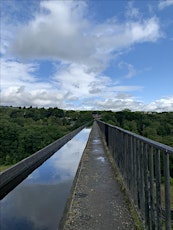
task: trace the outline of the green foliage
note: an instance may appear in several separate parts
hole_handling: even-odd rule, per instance
[[[0,107],[0,112],[1,116],[0,123],[0,137],[1,141],[0,150],[0,165],[11,165],[30,155],[71,131],[92,120],[93,118],[93,114],[100,114],[102,120],[112,125],[118,126],[130,131],[160,142],[173,147],[173,112],[155,113],[147,114],[143,112],[132,112],[129,110],[125,110],[117,112],[107,111],[67,111],[56,108],[36,108],[30,107],[28,108]],[[170,162],[171,169],[173,167],[173,160],[171,157]]]
[[[162,143],[173,147],[173,112],[154,113],[148,114],[150,113],[138,112],[132,112],[129,110],[124,110],[122,111],[116,112],[104,111],[102,114],[101,118],[104,122],[121,127],[122,128],[138,134],[157,141]]]
[[[173,179],[170,175],[170,185],[173,186]],[[161,183],[164,183],[164,176],[162,176],[161,179]]]
[[[136,112],[132,112],[128,110],[123,110],[125,111],[115,112],[103,112],[101,118],[104,122],[118,126],[122,128],[143,136],[147,137],[148,138],[159,142],[173,147],[173,112],[153,113]],[[173,177],[173,157],[170,157],[169,162],[170,160],[170,176]],[[163,166],[164,166],[162,153],[161,156],[161,174],[164,175],[164,171]],[[171,178],[170,181],[172,185],[172,178]]]
[[[170,185],[173,186],[173,178],[171,176],[170,179]]]
[[[92,112],[86,111],[81,112],[71,111],[66,111],[56,108],[39,108],[41,109],[31,107],[27,108],[0,107],[0,112],[1,116],[0,123],[0,137],[1,141],[0,150],[0,165],[11,165],[16,163],[26,157],[30,155],[68,133],[84,124],[93,119]]]

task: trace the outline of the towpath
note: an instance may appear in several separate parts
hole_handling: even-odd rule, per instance
[[[136,229],[132,216],[130,212],[124,195],[120,188],[120,186],[116,180],[115,173],[109,160],[107,156],[103,141],[100,134],[99,129],[96,123],[94,123],[89,139],[88,143],[85,150],[79,167],[71,197],[71,199],[62,230],[113,230],[117,229],[126,230],[130,229],[131,230]]]

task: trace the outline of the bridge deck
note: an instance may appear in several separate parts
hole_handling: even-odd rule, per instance
[[[104,229],[105,230],[120,229],[124,230],[131,229],[136,229],[132,217],[125,200],[124,194],[121,192],[120,187],[115,178],[113,169],[107,157],[103,142],[99,132],[98,125],[94,123],[87,146],[84,152],[82,160],[79,168],[71,199],[71,202],[65,219],[63,228],[61,229],[68,230],[88,230],[100,230]]]

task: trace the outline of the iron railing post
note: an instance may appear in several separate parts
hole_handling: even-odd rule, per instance
[[[151,145],[149,148],[150,153],[149,151],[149,163],[150,179],[150,201],[151,217],[151,223],[152,229],[155,229],[155,209],[154,205],[155,207],[154,202],[154,171],[153,156],[153,148]]]
[[[171,221],[170,212],[171,214],[170,207],[170,180],[169,163],[169,155],[166,150],[166,152],[164,152],[164,177],[165,193],[165,216],[166,230],[170,230],[171,228]]]
[[[131,200],[137,208],[139,214],[144,221],[146,229],[150,230],[150,229],[154,230],[155,229],[159,230],[163,229],[170,230],[172,226],[171,223],[171,207],[170,184],[170,163],[169,159],[173,157],[173,148],[169,146],[160,143],[130,132],[119,127],[110,125],[101,121],[97,121],[101,130],[105,137],[106,142],[111,154],[112,154],[116,164],[123,179]],[[165,179],[164,180],[164,196],[161,191],[163,187],[161,184],[161,178]]]
[[[156,182],[156,204],[157,220],[157,229],[160,230],[161,230],[162,226],[161,217],[162,217],[161,212],[161,178],[160,161],[160,150],[156,150],[155,166]]]

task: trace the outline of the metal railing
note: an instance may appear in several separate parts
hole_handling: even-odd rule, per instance
[[[121,175],[129,196],[143,222],[146,229],[157,229],[159,230],[164,229],[168,230],[173,229],[171,206],[171,201],[173,194],[173,189],[170,183],[170,178],[171,162],[173,165],[173,148],[133,133],[123,129],[97,120],[100,129],[105,138],[108,148],[114,159],[116,165]]]

